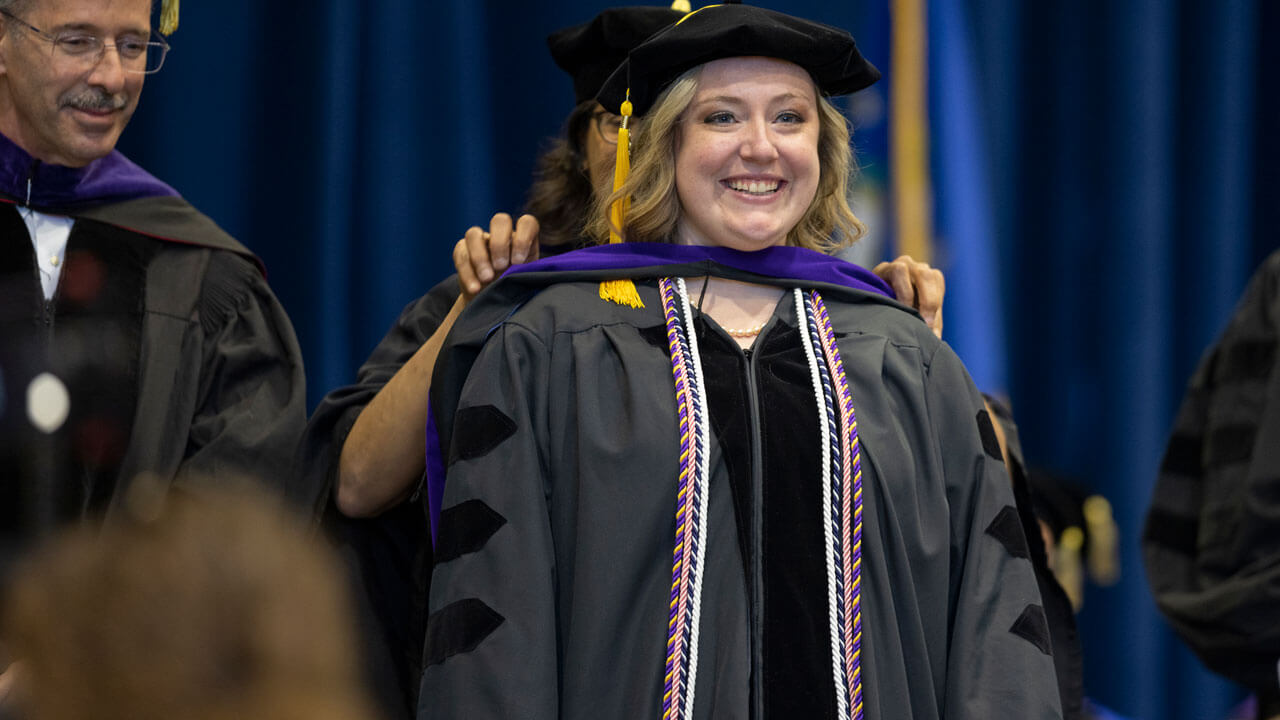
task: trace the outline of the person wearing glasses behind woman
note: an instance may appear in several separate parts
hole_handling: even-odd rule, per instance
[[[142,473],[173,483],[189,476],[219,477],[229,472],[261,478],[284,479],[305,420],[304,380],[300,353],[288,318],[268,287],[256,257],[168,187],[113,149],[138,104],[145,78],[161,68],[169,43],[151,29],[152,0],[0,0],[0,389],[0,468],[0,595],[5,565],[22,546],[54,525],[90,516],[115,514],[128,487]],[[176,1],[161,12],[161,31],[169,33],[176,27]]]
[[[626,241],[515,267],[476,298],[458,320],[440,357],[431,397],[441,463],[427,468],[437,536],[419,718],[1002,718],[1061,718],[1045,619],[1009,483],[983,402],[956,356],[873,275],[826,254],[863,231],[846,202],[851,156],[847,124],[826,97],[861,90],[879,77],[844,31],[751,6],[705,7],[638,46],[600,91],[601,103],[634,113],[634,170],[593,217],[594,237],[612,231]]]
[[[662,6],[626,6],[606,9],[587,22],[559,30],[546,39],[552,58],[572,79],[576,104],[564,121],[565,130],[541,156],[524,215],[514,221],[506,212],[495,215],[487,229],[472,226],[456,244],[453,255],[457,273],[408,305],[360,369],[355,383],[329,392],[310,418],[299,459],[298,503],[321,511],[331,498],[341,517],[329,512],[328,524],[360,569],[365,596],[377,620],[366,627],[363,639],[375,648],[367,663],[388,712],[395,712],[395,696],[412,698],[414,693],[388,686],[407,683],[416,690],[423,627],[409,606],[415,594],[423,592],[430,550],[420,504],[405,502],[420,483],[424,468],[427,387],[441,342],[468,300],[509,266],[596,243],[583,232],[595,196],[610,191],[620,118],[594,101],[600,86],[631,48],[684,15],[684,11]],[[914,306],[939,333],[945,281],[940,272],[905,256],[876,268],[907,304]]]

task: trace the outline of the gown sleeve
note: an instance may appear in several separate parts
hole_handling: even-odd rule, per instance
[[[460,293],[456,276],[451,276],[406,307],[360,368],[353,383],[330,391],[315,409],[302,436],[289,493],[290,503],[317,518],[348,569],[357,606],[356,618],[364,677],[387,717],[406,717],[412,714],[420,676],[427,587],[430,570],[430,542],[421,508],[415,502],[402,503],[373,518],[350,519],[340,514],[332,501],[342,449],[359,414],[441,325]]]
[[[948,651],[943,716],[949,720],[1003,718],[1050,720],[1062,717],[1047,623],[1023,531],[995,432],[982,400],[955,354],[944,344],[932,356],[927,379],[926,398],[939,443],[951,515],[950,641]]]
[[[245,260],[228,252],[216,252],[211,257],[198,306],[202,342],[200,350],[198,398],[187,438],[187,448],[177,474],[179,478],[251,477],[282,491],[288,481],[293,456],[305,419],[305,382],[300,350],[290,321],[260,273]]]
[[[1280,625],[1275,622],[1276,598],[1280,596],[1280,266],[1280,254],[1272,254],[1255,275],[1218,342],[1204,355],[1188,386],[1165,453],[1146,520],[1142,542],[1147,578],[1159,608],[1180,636],[1211,669],[1254,690],[1268,708],[1280,705]]]
[[[545,462],[548,377],[554,377],[550,349],[536,334],[510,321],[490,335],[468,376],[454,417],[437,419],[451,430],[447,454],[447,473],[431,587],[419,718],[556,718],[559,714],[556,616],[554,603],[556,575],[549,511],[549,485]]]
[[[406,306],[396,321],[360,368],[354,383],[334,389],[323,398],[308,421],[299,450],[296,466],[297,470],[289,488],[290,501],[318,516],[323,512],[332,494],[342,447],[360,413],[442,323],[460,293],[457,277],[451,276],[434,287],[425,295]]]

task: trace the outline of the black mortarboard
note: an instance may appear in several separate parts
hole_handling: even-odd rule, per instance
[[[1089,571],[1095,581],[1102,585],[1112,585],[1119,577],[1118,532],[1110,503],[1104,496],[1088,491],[1081,483],[1034,466],[1027,471],[1036,516],[1048,524],[1060,546],[1076,545],[1085,552]],[[1074,528],[1079,540],[1069,542],[1068,535]]]
[[[880,78],[880,72],[860,54],[851,35],[845,30],[757,7],[737,4],[711,5],[693,12],[671,27],[659,32],[637,46],[604,84],[597,97],[605,108],[617,113],[629,90],[633,114],[639,116],[647,111],[660,93],[683,72],[700,64],[723,58],[745,56],[773,57],[795,63],[807,70],[823,95],[842,95],[867,87]]]
[[[607,9],[588,22],[559,30],[547,37],[547,44],[557,65],[573,78],[576,104],[595,98],[603,83],[633,48],[658,31],[670,25],[686,13],[670,7],[654,6],[627,6]]]

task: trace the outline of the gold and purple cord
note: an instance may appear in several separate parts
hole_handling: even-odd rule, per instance
[[[677,291],[673,280],[662,279],[660,286],[672,364],[677,403],[680,447],[675,536],[664,683],[663,720],[683,720],[690,717],[696,677],[697,634],[698,630],[700,532],[705,500],[702,456],[704,452],[700,429],[705,422],[703,401],[696,365],[698,361],[680,317],[680,306],[685,294]]]
[[[809,356],[824,435],[831,442],[822,451],[824,514],[830,509],[824,533],[829,540],[828,576],[833,664],[838,715],[841,720],[862,720],[863,704],[860,665],[861,629],[860,585],[862,522],[862,494],[859,440],[851,393],[828,313],[817,291],[811,291],[805,304],[802,292],[795,290],[798,319],[807,326]],[[686,720],[691,717],[696,683],[701,581],[708,473],[706,453],[709,440],[701,374],[701,365],[687,294],[682,280],[661,279],[659,284],[667,330],[677,408],[680,449],[672,572],[663,695],[663,720]]]
[[[819,294],[811,290],[806,307],[811,342],[824,360],[818,364],[826,403],[832,459],[830,476],[831,496],[832,553],[835,567],[836,631],[833,635],[840,647],[832,652],[844,672],[837,685],[839,716],[859,720],[863,717],[860,655],[862,634],[860,596],[862,521],[862,490],[859,442],[851,392],[828,314]],[[839,416],[836,424],[836,408]]]

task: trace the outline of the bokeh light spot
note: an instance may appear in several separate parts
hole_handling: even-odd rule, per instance
[[[42,373],[33,379],[27,389],[27,409],[29,419],[35,427],[45,433],[51,433],[59,429],[67,419],[70,408],[70,398],[65,384],[53,374]]]

